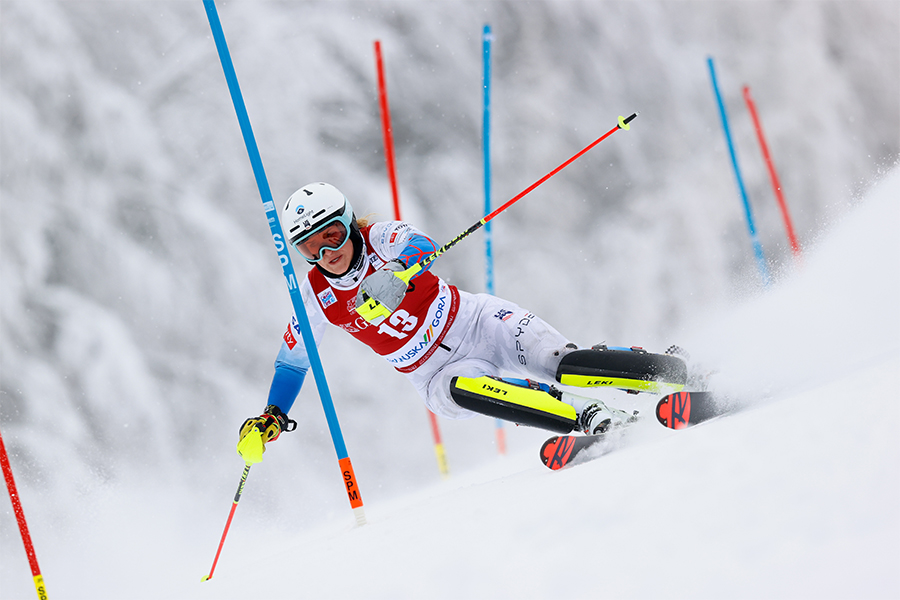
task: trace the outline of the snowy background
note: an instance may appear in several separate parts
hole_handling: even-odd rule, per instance
[[[483,216],[481,133],[481,30],[493,26],[492,194],[498,206],[615,125],[617,116],[640,112],[630,131],[615,134],[493,222],[497,293],[533,310],[580,344],[641,345],[655,351],[677,342],[718,371],[716,385],[751,397],[752,408],[694,431],[669,432],[645,418],[616,453],[561,473],[548,473],[537,461],[542,432],[507,426],[509,456],[497,457],[492,420],[440,421],[452,477],[440,481],[424,407],[404,378],[342,331],[331,330],[320,350],[371,523],[355,529],[312,378],[292,411],[299,430],[278,440],[251,474],[213,580],[199,583],[209,570],[243,466],[234,451],[239,423],[261,410],[290,305],[202,4],[197,2],[2,0],[0,15],[0,424],[51,598],[376,597],[900,597],[900,443],[897,436],[900,360],[900,2],[221,2],[218,7],[273,193],[279,199],[311,180],[331,181],[348,195],[359,214],[392,217],[378,109],[373,41],[383,45],[404,216],[443,243]],[[713,56],[759,233],[775,282],[766,291],[760,283],[707,69],[706,57]],[[806,257],[801,268],[793,260],[741,91],[752,89]],[[0,501],[0,598],[34,598],[29,569],[8,500]],[[440,259],[435,271],[466,290],[484,290],[483,237],[478,233]],[[649,416],[655,399],[618,395],[606,399]]]

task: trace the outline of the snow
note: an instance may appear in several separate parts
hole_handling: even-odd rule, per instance
[[[336,506],[333,514],[315,526],[296,529],[288,517],[256,523],[245,514],[258,499],[254,476],[270,466],[266,461],[252,469],[213,579],[202,583],[221,532],[207,510],[224,520],[231,503],[223,492],[219,507],[203,507],[201,519],[184,491],[132,488],[96,498],[69,540],[38,539],[48,591],[64,597],[197,598],[417,598],[671,597],[888,598],[900,595],[900,490],[898,421],[900,378],[900,244],[895,233],[900,213],[900,171],[895,171],[814,251],[791,279],[710,324],[720,333],[694,340],[697,348],[734,347],[732,378],[771,379],[766,398],[752,397],[739,412],[684,431],[667,431],[649,417],[638,422],[612,453],[555,473],[538,464],[539,434],[531,435],[533,444],[504,457],[485,458],[482,465],[391,499],[366,505],[367,525],[355,527],[349,506]],[[4,576],[5,597],[28,597],[27,571],[20,567],[16,582]],[[869,281],[865,294],[853,285],[838,291],[833,281]],[[631,401],[650,415],[653,398]],[[836,297],[820,304],[823,285]],[[830,312],[833,303],[844,307],[844,312]]]
[[[349,527],[350,515],[267,547],[251,562],[236,550],[217,567],[223,570],[196,597],[242,597],[253,592],[260,572],[292,574],[272,597],[427,597],[442,598],[653,597],[886,598],[900,595],[900,471],[900,439],[895,433],[900,407],[900,248],[895,231],[900,219],[900,170],[876,188],[863,205],[809,255],[795,277],[711,324],[718,334],[694,340],[696,347],[713,348],[724,344],[733,348],[731,378],[770,379],[767,399],[751,398],[740,412],[686,431],[667,431],[650,418],[639,421],[618,449],[591,462],[552,473],[538,464],[537,446],[370,509],[368,526]],[[649,414],[653,400],[634,401]],[[820,301],[822,288],[831,290],[832,300]],[[839,293],[835,280],[848,282]],[[869,282],[864,292],[855,284]]]
[[[640,111],[629,132],[617,133],[493,222],[498,293],[534,310],[580,344],[642,345],[653,351],[677,342],[712,370],[715,389],[742,397],[742,411],[688,431],[667,431],[651,419],[655,397],[605,392],[605,401],[645,415],[613,453],[557,473],[541,467],[536,452],[547,433],[507,426],[508,456],[496,455],[493,420],[440,421],[451,475],[440,480],[424,409],[404,378],[341,332],[328,332],[321,351],[369,522],[356,528],[313,382],[307,383],[291,415],[300,425],[270,447],[262,464],[253,467],[212,581],[208,575],[243,466],[234,451],[239,423],[261,409],[289,304],[201,2],[2,0],[0,15],[0,423],[50,598],[543,598],[900,597],[900,438],[895,434],[900,386],[900,2],[819,2],[219,2],[219,9],[274,195],[281,199],[309,180],[336,182],[362,213],[391,214],[378,119],[372,40],[383,41],[404,215],[439,240],[449,240],[481,216],[480,31],[486,21],[494,32],[494,200],[507,200],[612,126],[617,115]],[[760,285],[705,67],[713,55],[774,285]],[[801,264],[793,261],[740,91],[750,84],[804,252]],[[34,598],[30,572],[9,503],[0,499],[0,599]],[[439,259],[436,272],[471,292],[484,288],[480,233]]]

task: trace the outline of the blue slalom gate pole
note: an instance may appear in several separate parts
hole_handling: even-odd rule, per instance
[[[768,286],[770,279],[762,247],[757,234],[750,204],[738,164],[736,154],[731,135],[725,106],[719,90],[713,60],[711,56],[707,60],[713,88],[717,101],[723,128],[739,190],[743,204],[749,233],[753,247],[757,263],[764,285]]]
[[[276,207],[274,203],[229,51],[214,0],[203,0],[214,39],[262,201],[278,256],[288,288],[293,308],[308,355],[347,491],[357,524],[361,525],[366,523],[361,496],[344,441],[315,340],[307,315]]]
[[[483,147],[485,214],[491,214],[491,179],[490,156],[490,82],[491,78],[490,57],[492,35],[490,26],[486,24],[483,30]],[[493,259],[492,252],[492,236],[491,223],[487,222],[485,226],[486,274],[486,289],[489,294],[494,294]]]
[[[492,34],[490,25],[486,24],[483,29],[483,149],[484,174],[485,214],[491,214],[491,180],[490,157],[490,93],[491,71],[490,66]],[[485,227],[486,276],[486,290],[488,294],[494,295],[494,278],[491,222],[486,222]],[[503,421],[495,418],[496,440],[499,454],[506,454],[505,435]]]

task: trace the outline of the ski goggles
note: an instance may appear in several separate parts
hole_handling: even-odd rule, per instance
[[[323,227],[311,234],[294,242],[294,247],[309,263],[317,263],[322,259],[325,250],[340,250],[349,238],[349,232],[347,227],[340,217],[337,217]]]

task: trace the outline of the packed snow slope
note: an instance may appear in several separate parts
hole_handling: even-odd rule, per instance
[[[71,537],[59,541],[41,521],[36,531],[50,592],[72,598],[657,598],[892,598],[900,596],[900,479],[898,475],[900,391],[900,174],[898,169],[873,189],[866,199],[811,250],[789,278],[740,306],[706,318],[686,338],[699,357],[713,357],[722,370],[713,376],[713,388],[743,399],[740,411],[685,431],[669,431],[650,418],[654,397],[610,393],[609,401],[645,414],[611,454],[553,473],[539,463],[537,448],[546,435],[534,430],[517,438],[516,450],[506,457],[485,457],[480,467],[453,474],[447,481],[421,485],[394,499],[368,503],[368,524],[357,528],[339,489],[333,489],[334,512],[315,526],[297,526],[295,516],[305,510],[301,501],[287,506],[278,517],[259,516],[260,493],[257,475],[302,479],[302,465],[277,465],[280,447],[252,470],[214,578],[203,583],[229,503],[225,489],[213,520],[184,490],[145,489],[92,500],[91,510],[79,510],[73,497]],[[4,598],[28,598],[30,582],[23,556],[4,576]],[[379,482],[360,472],[363,494]]]
[[[695,431],[668,433],[646,418],[618,452],[555,475],[536,464],[541,432],[507,426],[509,456],[498,458],[492,420],[440,421],[452,477],[440,481],[425,410],[406,380],[341,331],[329,331],[320,350],[371,523],[355,530],[315,385],[307,383],[292,413],[299,430],[278,440],[252,472],[213,581],[199,584],[211,564],[243,465],[234,451],[239,423],[262,409],[290,304],[201,1],[3,0],[0,4],[0,423],[51,598],[536,596],[897,596],[897,516],[897,446],[890,435],[897,404],[897,161],[900,154],[900,3],[893,1],[406,2],[219,2],[219,9],[274,196],[281,200],[307,181],[329,180],[345,192],[361,215],[393,216],[382,145],[372,42],[383,42],[403,215],[442,243],[483,216],[481,28],[493,26],[492,166],[494,206],[513,196],[613,126],[618,116],[640,112],[629,132],[618,132],[493,221],[497,293],[536,312],[579,344],[640,345],[655,351],[677,342],[716,372],[718,388],[748,399],[747,410]],[[774,280],[767,290],[760,281],[705,62],[714,58],[759,236]],[[753,92],[803,249],[803,267],[794,262],[740,88],[746,83]],[[0,598],[32,598],[30,573],[9,503],[0,498]],[[474,292],[485,289],[481,231],[443,256],[433,268],[451,283]],[[606,399],[649,415],[653,399],[612,394]]]

